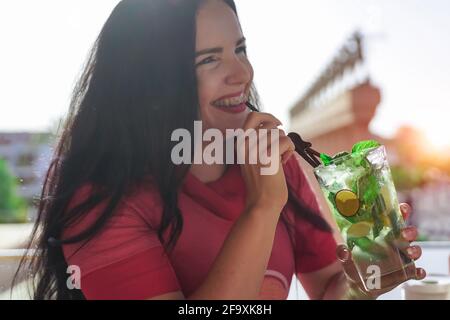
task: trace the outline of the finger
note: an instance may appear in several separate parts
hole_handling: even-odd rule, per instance
[[[336,251],[337,258],[339,259],[346,273],[350,278],[355,279],[357,274],[358,274],[356,267],[352,259],[352,255],[350,251],[347,246],[341,244],[337,246]]]
[[[271,153],[271,147],[270,147],[273,142],[272,140],[275,139],[280,136],[279,130],[277,127],[278,124],[271,122],[265,122],[260,124],[260,125],[256,130],[258,139],[257,144],[261,146],[261,148],[266,149],[267,149],[267,153],[270,157]],[[278,136],[275,136],[276,133],[278,133]],[[264,150],[259,150],[262,151]]]
[[[339,260],[344,264],[349,262],[350,259],[351,261],[351,253],[348,248],[344,245],[340,244],[342,245],[338,245],[336,250],[336,254]]]
[[[277,128],[279,125],[279,124],[272,121],[265,121],[261,123],[255,129],[258,131],[262,129],[266,129],[269,133],[271,129],[275,129],[280,130]]]
[[[272,155],[272,149],[278,150],[278,154],[282,159],[282,155],[290,151],[295,151],[295,146],[290,138],[286,136],[284,131],[281,129],[275,129],[278,131],[272,131],[269,133],[267,133],[269,143],[267,146],[269,156],[270,155]],[[261,140],[261,136],[260,134],[260,138]],[[264,134],[261,135],[264,136]]]
[[[410,216],[412,209],[410,205],[406,203],[401,203],[400,206],[400,210],[402,214],[404,220],[408,220],[409,216]]]
[[[426,271],[422,268],[417,268],[416,271],[416,280],[421,280],[425,278],[426,276]]]
[[[408,255],[411,259],[416,260],[420,258],[422,254],[422,250],[420,246],[411,246],[406,249]]]
[[[365,292],[364,284],[362,282],[355,264],[353,261],[351,252],[347,247],[347,246],[341,244],[337,246],[336,250],[336,254],[338,258],[341,262],[344,270],[346,274],[351,280],[354,283],[364,292]]]
[[[244,145],[245,157],[245,161],[250,160],[249,156],[253,155],[254,159],[248,162],[251,163],[256,163],[262,160],[261,164],[266,165],[271,164],[266,162],[268,158],[275,157],[276,161],[281,161],[284,154],[290,151],[294,151],[295,147],[290,139],[286,135],[284,131],[276,127],[276,124],[270,122],[266,122],[261,124],[259,128],[256,129],[257,134],[254,139],[248,139],[253,135],[248,135]],[[272,152],[276,153],[272,157]],[[260,158],[264,156],[264,161]],[[256,154],[260,157],[255,158]],[[240,146],[241,151],[242,146]]]
[[[252,112],[250,113],[249,113],[244,123],[243,128],[245,130],[252,128],[255,129],[261,126],[262,123],[268,122],[273,124],[276,126],[282,125],[281,121],[272,115],[268,113],[258,112]]]
[[[275,124],[267,122],[262,124],[256,131],[257,133],[257,141],[254,142],[256,149],[255,149],[259,154],[259,158],[264,154],[271,158],[272,153],[272,149],[271,147],[273,143],[279,143],[279,130]],[[279,157],[278,153],[276,156]]]
[[[286,153],[291,152],[293,153],[295,150],[295,146],[292,141],[292,140],[287,137],[288,136],[284,136],[279,138],[279,142],[280,144],[279,149],[279,153],[282,159]]]
[[[267,149],[270,145],[269,140],[272,130],[279,130],[277,127],[279,124],[273,121],[267,121],[268,118],[264,116],[259,119],[266,119],[261,122],[254,128],[250,128],[246,129],[242,136],[237,138],[237,146],[239,151],[244,158],[246,163],[257,163],[257,158],[254,157],[260,151],[259,146],[263,149]],[[250,155],[254,156],[251,161],[250,159]],[[268,149],[267,152],[271,152]]]
[[[269,121],[265,121],[260,123],[256,128],[250,128],[246,130],[255,130],[256,134],[255,139],[250,139],[252,136],[251,132],[250,134],[244,133],[245,143],[245,149],[247,150],[246,157],[252,152],[262,151],[257,147],[262,146],[260,147],[267,150],[269,156],[270,154],[270,140],[269,136],[272,134],[272,130],[279,130],[277,127],[278,123],[273,122]]]
[[[415,241],[418,235],[417,228],[413,226],[411,226],[403,229],[402,230],[401,235],[403,239],[410,242]]]

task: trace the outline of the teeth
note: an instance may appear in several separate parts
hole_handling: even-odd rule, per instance
[[[226,107],[235,106],[240,104],[246,102],[246,96],[244,93],[237,97],[229,98],[217,101],[213,103],[215,106]]]

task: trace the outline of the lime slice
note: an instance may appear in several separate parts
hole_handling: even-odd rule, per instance
[[[388,217],[384,215],[381,216],[382,223],[383,221],[383,226],[388,227],[392,226],[391,225],[391,223]]]
[[[384,185],[383,187],[382,185],[380,192],[384,199],[385,204],[387,209],[388,209],[392,208],[391,197],[390,191],[389,191],[388,187]]]
[[[373,223],[363,221],[352,225],[347,231],[347,236],[350,237],[356,238],[365,237],[369,234],[373,226]]]
[[[346,217],[350,217],[355,215],[358,211],[360,207],[360,203],[358,197],[353,191],[344,189],[338,192],[335,196],[336,209],[337,209],[340,214]]]

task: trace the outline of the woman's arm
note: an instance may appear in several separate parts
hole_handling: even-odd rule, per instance
[[[241,172],[246,185],[246,208],[231,230],[221,250],[205,280],[199,288],[188,298],[193,299],[257,299],[259,294],[272,249],[276,229],[281,211],[288,199],[286,181],[281,161],[285,162],[293,152],[294,148],[292,141],[285,135],[283,131],[279,130],[278,150],[278,157],[274,157],[278,168],[274,174],[264,175],[261,169],[267,165],[261,164],[259,156],[256,164],[245,163],[241,165]],[[257,130],[258,139],[262,138],[260,130],[275,130],[282,123],[270,114],[252,112],[248,116],[243,127],[245,133],[249,129]],[[251,143],[245,143],[245,154],[248,158],[249,152],[256,146]],[[266,145],[268,150],[273,146],[269,139]],[[238,145],[238,152],[242,151]]]
[[[307,274],[299,274],[298,276],[302,284],[310,299],[319,300],[337,300],[360,299],[374,299],[363,292],[352,282],[347,280],[342,264],[338,259],[334,263],[320,270]]]
[[[240,216],[232,228],[219,253],[213,265],[205,279],[198,289],[186,298],[180,291],[170,293],[150,298],[153,299],[170,300],[191,299],[199,300],[214,299],[256,299],[258,298],[264,275],[270,256],[275,235],[277,220],[276,215],[267,215],[268,219],[263,219],[267,212],[259,212],[260,209],[251,209]]]
[[[204,281],[187,299],[258,299],[265,273],[272,250],[276,229],[281,212],[288,198],[286,180],[281,162],[285,162],[293,152],[294,148],[292,141],[280,130],[280,137],[278,141],[278,147],[279,157],[274,157],[278,162],[278,168],[274,174],[268,175],[261,174],[261,168],[268,165],[262,165],[258,156],[258,164],[251,164],[245,163],[241,165],[241,172],[246,185],[246,208],[234,224]],[[267,129],[265,130],[275,129],[281,124],[278,119],[269,114],[251,112],[247,118],[243,127],[244,131],[252,128],[256,130],[258,139],[262,137],[258,130]],[[245,150],[247,156],[253,145],[246,143]],[[268,143],[267,148],[272,147],[272,143]],[[179,292],[173,295],[179,297]]]
[[[271,253],[278,219],[275,215],[268,215],[255,209],[241,215],[230,232],[219,254],[205,280],[202,284],[188,299],[256,299],[258,298],[265,272]],[[266,219],[262,218],[264,216],[268,217]]]

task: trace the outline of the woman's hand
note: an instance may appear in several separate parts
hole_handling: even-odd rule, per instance
[[[246,185],[247,195],[247,201],[246,205],[247,209],[254,208],[260,209],[271,212],[275,214],[279,214],[286,203],[288,198],[288,191],[282,165],[293,154],[295,147],[290,138],[286,136],[283,130],[277,128],[282,123],[271,114],[259,112],[251,112],[248,116],[243,126],[244,133],[248,130],[256,130],[257,141],[250,141],[246,140],[245,146],[241,145],[237,145],[238,152],[245,152],[245,163],[241,165],[241,172]],[[257,157],[256,165],[249,163],[249,154],[256,151]],[[261,152],[267,155],[271,163],[261,163]],[[262,174],[262,168],[276,168],[271,174]],[[279,139],[274,139],[271,135],[271,129],[277,130],[279,135]],[[262,129],[267,129],[266,135],[260,133]],[[266,150],[260,150],[265,143]],[[272,151],[278,153],[272,155]]]
[[[359,279],[358,272],[352,258],[351,253],[345,245],[339,245],[337,249],[337,256],[342,263],[345,271],[349,279],[351,289],[359,292],[354,295],[354,298],[377,298],[378,296],[391,290],[401,283],[397,284],[388,288],[383,288],[379,290],[375,290],[368,293],[364,290],[363,285]],[[402,239],[410,243],[416,240],[418,234],[416,226],[409,226],[401,230]],[[413,245],[415,246],[408,246],[405,251],[411,260],[416,260],[421,257],[422,253],[420,246]],[[416,268],[414,275],[411,275],[410,279],[420,280],[425,278],[426,274],[425,270],[422,268]],[[400,204],[400,209],[404,219],[407,220],[412,210],[407,203]]]

